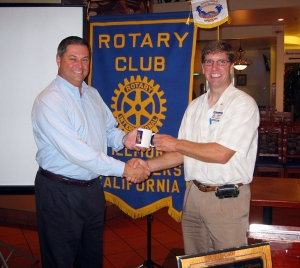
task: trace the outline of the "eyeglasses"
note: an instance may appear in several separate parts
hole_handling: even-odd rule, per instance
[[[231,61],[221,59],[216,61],[210,60],[204,60],[204,61],[203,65],[206,66],[211,66],[215,63],[213,62],[217,62],[218,66],[225,66]]]

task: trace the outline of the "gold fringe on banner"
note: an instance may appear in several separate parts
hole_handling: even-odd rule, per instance
[[[158,210],[164,207],[169,207],[168,212],[168,213],[175,221],[180,222],[181,220],[182,212],[179,212],[175,210],[172,206],[172,197],[167,197],[159,200],[151,204],[139,209],[135,209],[126,204],[122,199],[108,192],[104,192],[106,200],[114,204],[119,207],[122,211],[134,219],[135,219],[146,216],[153,213]]]

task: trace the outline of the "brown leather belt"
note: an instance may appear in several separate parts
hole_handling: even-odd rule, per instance
[[[39,168],[38,173],[47,178],[51,180],[67,184],[72,185],[83,187],[92,185],[98,178],[98,177],[94,179],[90,180],[78,180],[70,178],[55,174],[46,170]]]
[[[198,180],[193,180],[193,182],[197,187],[200,191],[205,192],[215,192],[217,187],[219,186],[210,186],[204,185],[197,181]],[[244,185],[241,183],[237,183],[239,184],[235,184],[240,187],[240,186]]]

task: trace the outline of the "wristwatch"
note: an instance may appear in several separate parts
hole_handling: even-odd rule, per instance
[[[122,143],[125,148],[125,140],[126,134],[125,134],[122,139]]]

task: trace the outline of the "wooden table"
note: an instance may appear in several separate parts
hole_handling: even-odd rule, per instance
[[[254,177],[250,185],[251,187],[251,205],[256,206],[263,206],[263,224],[272,224],[272,208],[275,207],[296,208],[300,208],[300,179],[288,178],[282,178],[260,177]]]
[[[269,243],[271,251],[272,263],[273,268],[300,268],[300,260],[299,256],[300,248],[300,227],[281,226],[258,224],[251,224],[249,229],[247,232],[248,244]]]

